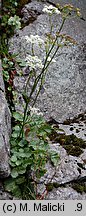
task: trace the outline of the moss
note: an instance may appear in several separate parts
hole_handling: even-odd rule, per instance
[[[53,188],[57,188],[61,185],[59,183],[55,182],[51,183],[49,183],[46,185],[47,191],[52,191]]]
[[[85,149],[86,147],[86,141],[82,140],[81,138],[77,138],[74,134],[68,135],[63,134],[61,135],[56,133],[56,131],[52,131],[52,134],[50,136],[50,140],[55,142],[59,142],[66,150],[68,154],[75,156],[79,157],[78,156],[82,153],[83,153],[83,149]]]
[[[85,124],[86,116],[86,112],[82,113],[81,113],[73,118],[74,119],[70,119],[70,118],[65,120],[63,123],[65,125],[70,125],[72,123],[79,123],[80,121],[84,121]]]
[[[47,191],[52,191],[53,187],[53,183],[48,183],[46,186]]]
[[[59,183],[55,182],[54,181],[53,185],[56,189],[57,188],[61,185]]]
[[[66,144],[64,147],[69,155],[77,156],[77,157],[81,154],[84,152],[79,148],[81,147],[71,145],[67,146],[69,145],[66,146]]]
[[[77,192],[82,194],[84,191],[86,194],[86,183],[73,183],[72,186],[73,189],[77,191]]]
[[[50,140],[52,141],[56,141],[57,139],[58,134],[57,133],[55,130],[52,130],[52,132],[49,136]]]

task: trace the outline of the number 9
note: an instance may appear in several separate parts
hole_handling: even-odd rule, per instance
[[[77,203],[77,211],[81,211],[82,209],[82,204],[81,203]]]

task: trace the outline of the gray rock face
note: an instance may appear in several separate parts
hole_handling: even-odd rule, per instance
[[[9,176],[10,172],[9,164],[8,164],[10,149],[9,142],[9,138],[11,131],[11,116],[7,103],[5,96],[5,93],[3,79],[2,75],[1,60],[0,63],[0,178],[4,178],[8,176]]]
[[[81,158],[69,155],[68,156],[65,149],[64,151],[64,147],[63,149],[59,144],[54,144],[52,145],[51,143],[51,149],[57,152],[60,157],[60,159],[58,163],[56,168],[54,168],[49,162],[46,166],[47,172],[44,177],[41,178],[40,182],[44,182],[46,184],[50,182],[53,183],[64,184],[68,182],[72,182],[70,181],[75,180],[79,177],[82,178],[80,177],[85,177],[86,175],[86,171],[85,164],[83,160]],[[78,164],[81,164],[82,166],[82,168],[80,168]]]
[[[67,155],[66,150],[57,143],[52,145],[50,145],[52,150],[56,151],[59,154],[60,158],[56,168],[55,168],[49,163],[47,163],[46,167],[47,171],[45,175],[40,180],[40,184],[38,184],[38,193],[41,194],[45,194],[45,199],[54,200],[52,199],[59,200],[63,200],[61,199],[68,200],[72,200],[78,199],[76,200],[82,199],[86,199],[86,194],[83,190],[82,194],[81,194],[72,188],[72,184],[75,182],[80,183],[80,180],[78,179],[84,179],[83,182],[86,182],[86,170],[85,163],[86,161],[82,159],[86,158],[86,152],[85,152],[80,156],[82,157],[76,157],[69,155]],[[46,189],[45,185],[48,185],[51,184],[51,190],[46,196]],[[55,187],[53,186],[56,185]]]
[[[64,188],[60,188],[60,187],[56,190],[57,189],[53,189],[51,193],[50,191],[46,197],[47,201],[48,199],[51,200],[85,200],[86,198],[86,193],[85,195],[84,191],[82,195],[76,191],[72,188],[68,186],[69,187]]]
[[[24,8],[22,9],[21,13],[23,16],[22,20],[25,24],[26,23],[29,21],[29,23],[37,18],[37,16],[41,14],[43,8],[43,4],[40,2],[38,2],[34,0],[34,3],[33,0],[30,4],[26,4]]]

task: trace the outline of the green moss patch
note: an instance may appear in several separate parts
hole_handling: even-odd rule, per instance
[[[86,194],[86,183],[82,182],[84,183],[74,183],[72,184],[72,188],[77,191],[77,192],[82,194],[84,191]]]
[[[59,142],[66,150],[69,155],[78,156],[83,153],[83,149],[85,149],[86,147],[86,141],[82,140],[81,138],[77,138],[74,134],[70,135],[63,135],[65,134],[59,135],[55,132],[57,131],[53,131],[51,135],[50,136],[50,140],[53,142]]]
[[[53,184],[54,183],[48,183],[46,186],[47,191],[52,191],[53,187],[54,187]]]
[[[47,191],[52,191],[53,188],[57,188],[60,187],[60,184],[56,182],[52,182],[54,183],[48,183],[46,186]]]

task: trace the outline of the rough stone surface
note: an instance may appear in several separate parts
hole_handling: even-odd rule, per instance
[[[83,177],[86,176],[86,171],[85,164],[83,160],[81,158],[69,155],[68,156],[65,149],[64,151],[64,147],[63,149],[59,144],[51,144],[51,149],[55,151],[60,155],[60,159],[58,163],[56,168],[54,168],[49,162],[46,166],[47,172],[44,177],[42,177],[40,182],[44,182],[46,184],[50,182],[53,183],[64,184],[68,182],[72,182],[70,181],[75,180],[79,177]],[[80,168],[78,164],[81,164],[82,166],[82,168]]]
[[[81,138],[86,141],[86,123],[82,122],[80,123],[75,123],[68,125],[66,125],[60,124],[60,129],[63,129],[67,135],[75,134],[78,138]],[[72,131],[71,129],[72,127]]]
[[[59,200],[58,199],[78,199],[76,200],[82,199],[86,199],[86,193],[84,192],[81,194],[72,188],[72,184],[75,182],[80,182],[80,179],[84,179],[83,182],[86,182],[86,152],[84,149],[84,153],[79,156],[81,157],[70,156],[72,155],[67,155],[67,154],[66,150],[57,143],[52,143],[54,144],[50,144],[51,149],[57,152],[60,157],[60,160],[59,160],[56,168],[52,166],[52,165],[49,161],[46,166],[47,171],[45,175],[40,179],[40,183],[38,185],[38,193],[40,194],[44,194],[45,192],[45,199],[49,199],[50,200],[55,199]],[[46,196],[46,185],[49,185],[47,184],[51,184],[52,189]],[[56,184],[58,188],[54,188],[53,185]]]
[[[25,24],[26,23],[29,21],[30,22],[36,19],[38,15],[40,15],[42,11],[43,7],[43,4],[40,2],[38,2],[34,0],[34,4],[33,5],[33,0],[30,4],[26,4],[24,8],[22,9],[21,13],[23,16],[22,20]]]
[[[1,60],[0,62],[0,178],[4,178],[8,176],[9,176],[10,172],[10,170],[8,162],[10,150],[9,142],[9,138],[11,131],[11,117],[9,109],[7,103],[5,96],[5,93],[3,79],[2,75]]]
[[[48,199],[51,200],[86,200],[86,193],[83,192],[83,194],[81,194],[76,191],[72,188],[68,186],[68,187],[65,188],[61,187],[60,187],[57,189],[54,188],[51,193],[50,191],[46,197],[47,201]]]

